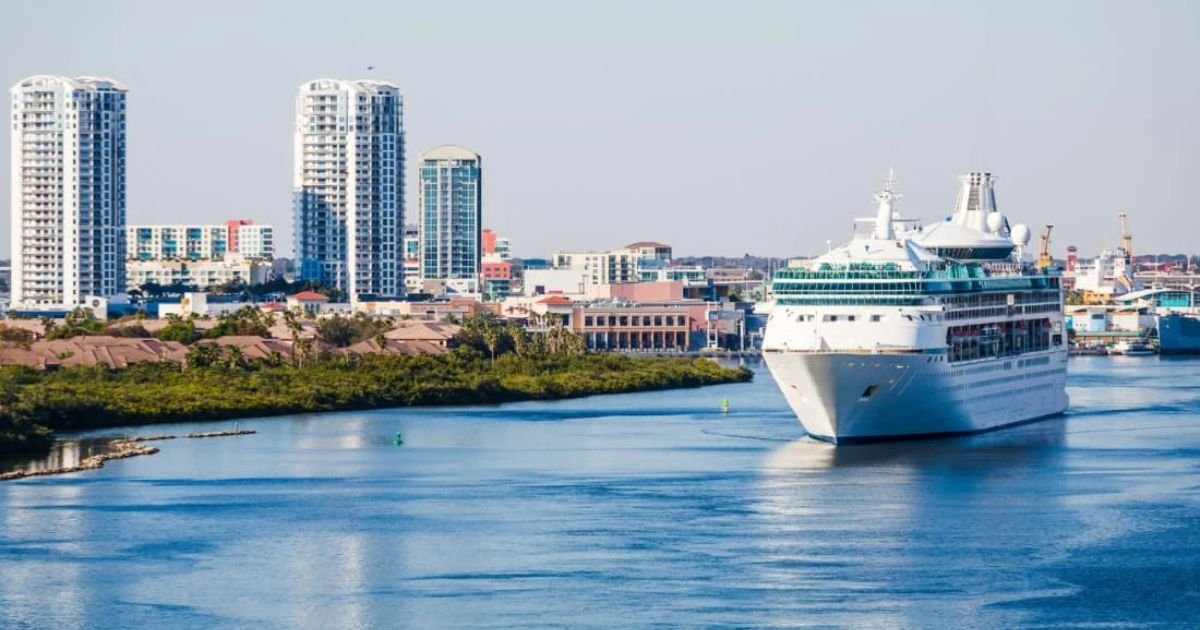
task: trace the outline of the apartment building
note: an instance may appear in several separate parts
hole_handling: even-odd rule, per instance
[[[396,85],[380,81],[323,79],[302,84],[297,98],[294,143],[294,219],[295,251],[300,279],[319,281],[347,292],[354,301],[360,296],[396,296],[404,294],[402,238],[404,221],[404,137],[402,97]]]
[[[22,79],[11,88],[11,214],[12,300],[14,307],[31,309],[66,308],[89,303],[89,298],[114,296],[125,291],[126,145],[126,86],[109,78],[39,75]]]

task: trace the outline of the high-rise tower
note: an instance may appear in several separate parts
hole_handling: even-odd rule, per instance
[[[126,149],[126,86],[107,78],[38,75],[23,79],[12,87],[11,201],[12,239],[12,301],[16,307],[36,309],[69,308],[85,304],[88,297],[109,297],[125,291]]]
[[[427,151],[420,156],[419,196],[422,276],[428,279],[446,279],[448,285],[460,291],[474,292],[479,290],[479,280],[482,252],[481,233],[482,213],[481,158],[477,153],[459,146],[445,145]]]
[[[396,296],[404,294],[403,278],[404,140],[402,97],[397,86],[381,81],[320,79],[301,85],[296,110],[294,180],[294,224],[295,252],[301,279],[317,280],[346,292],[352,300],[362,296]]]

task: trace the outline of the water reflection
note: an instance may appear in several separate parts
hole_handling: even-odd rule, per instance
[[[111,438],[85,438],[73,440],[60,440],[53,444],[50,451],[46,456],[37,458],[0,458],[0,472],[22,471],[27,472],[39,472],[79,466],[85,458],[108,452]]]
[[[771,452],[764,462],[764,472],[770,474],[791,471],[808,471],[842,467],[866,467],[882,465],[930,466],[942,461],[984,457],[992,464],[1008,466],[1034,463],[1067,444],[1066,416],[1001,430],[967,437],[880,443],[838,447],[808,438],[793,441]]]

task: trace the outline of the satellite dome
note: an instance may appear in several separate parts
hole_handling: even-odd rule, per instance
[[[990,212],[986,218],[986,224],[989,232],[996,234],[1000,232],[1005,222],[1005,218],[1000,212]]]
[[[1031,233],[1029,227],[1024,224],[1017,224],[1011,228],[1011,239],[1014,244],[1022,247],[1028,244],[1031,238]]]

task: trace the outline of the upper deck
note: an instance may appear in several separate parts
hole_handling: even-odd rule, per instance
[[[1061,277],[1057,270],[1039,270],[1032,266],[1013,263],[963,263],[948,261],[927,270],[904,269],[895,263],[818,263],[814,269],[790,268],[777,271],[771,286],[777,302],[785,305],[800,304],[862,304],[911,305],[929,303],[935,297],[980,293],[1059,290]]]

